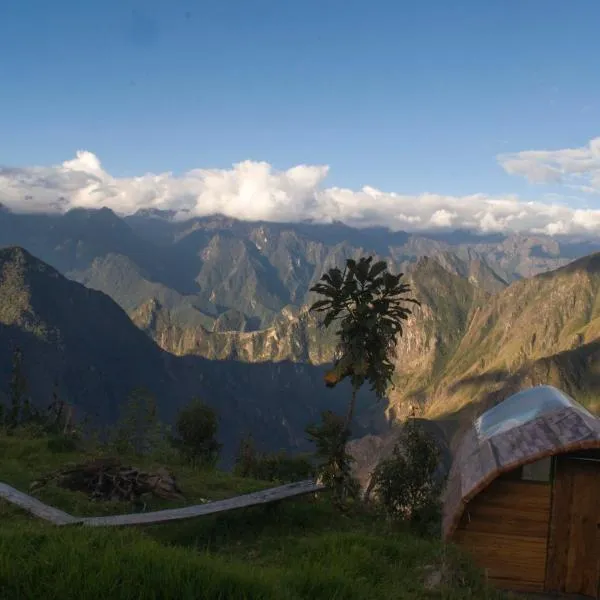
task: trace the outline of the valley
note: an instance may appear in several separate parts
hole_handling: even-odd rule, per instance
[[[174,222],[169,215],[146,210],[123,219],[108,209],[73,210],[63,215],[28,215],[0,212],[0,245],[12,247],[2,251],[4,310],[0,312],[5,343],[0,367],[7,378],[10,367],[10,344],[23,345],[37,396],[49,395],[55,378],[82,413],[109,422],[117,418],[119,403],[135,385],[147,385],[157,397],[167,422],[181,405],[197,394],[219,408],[228,447],[250,430],[270,448],[305,449],[304,427],[325,408],[342,409],[348,389],[325,390],[321,376],[335,354],[334,332],[324,330],[308,308],[314,297],[308,290],[324,271],[350,257],[371,254],[388,261],[393,271],[403,270],[420,303],[400,340],[396,360],[395,385],[386,404],[375,403],[367,390],[362,392],[354,436],[384,434],[416,404],[422,416],[436,418],[446,438],[465,420],[517,388],[538,383],[552,383],[597,410],[598,291],[597,256],[579,257],[600,247],[596,242],[538,236],[476,235],[461,231],[428,236],[374,229],[353,229],[337,222],[330,225],[243,222],[220,216]]]

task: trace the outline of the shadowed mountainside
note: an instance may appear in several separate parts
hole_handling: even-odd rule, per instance
[[[20,247],[0,249],[0,378],[3,394],[8,394],[13,349],[18,346],[23,352],[29,391],[35,403],[47,406],[56,380],[61,397],[74,404],[80,417],[88,416],[102,423],[111,423],[117,418],[121,404],[132,389],[139,386],[146,387],[156,396],[161,416],[170,423],[178,410],[196,394],[217,408],[221,421],[222,438],[230,454],[241,435],[252,433],[263,447],[270,449],[307,447],[303,427],[319,418],[320,411],[327,408],[343,411],[349,389],[326,390],[322,382],[324,367],[288,362],[251,364],[231,360],[213,361],[196,356],[176,357],[159,348],[147,335],[132,323],[125,312],[106,295],[71,281]],[[384,426],[383,405],[375,405],[367,391],[361,395],[361,409],[355,433],[380,430]]]

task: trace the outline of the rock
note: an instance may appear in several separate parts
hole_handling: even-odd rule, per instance
[[[424,587],[428,590],[434,590],[440,587],[443,581],[443,574],[442,570],[434,566],[428,565],[425,569]]]

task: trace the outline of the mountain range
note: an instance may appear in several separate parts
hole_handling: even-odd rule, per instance
[[[317,421],[321,410],[329,408],[340,411],[345,407],[348,390],[341,388],[333,393],[322,385],[324,367],[286,361],[255,364],[230,360],[211,360],[198,356],[176,356],[163,350],[145,333],[135,326],[126,313],[107,295],[70,280],[20,247],[0,248],[0,393],[6,403],[8,397],[14,349],[21,349],[28,393],[35,405],[48,406],[55,390],[62,399],[74,404],[76,419],[90,418],[93,424],[112,424],[118,419],[123,402],[135,388],[144,387],[156,397],[161,418],[172,423],[178,410],[194,397],[200,397],[216,409],[220,419],[221,440],[225,446],[224,459],[230,460],[242,436],[252,432],[260,447],[271,449],[301,449],[307,447],[303,428],[309,423]],[[357,431],[377,431],[386,420],[365,391],[360,400],[360,414]]]
[[[599,309],[600,241],[535,235],[480,235],[465,231],[412,234],[378,228],[354,229],[341,224],[243,222],[218,215],[178,222],[170,213],[148,210],[123,218],[108,209],[75,209],[63,215],[21,214],[0,210],[0,266],[0,334],[5,341],[0,350],[0,371],[5,382],[10,365],[10,347],[21,344],[39,395],[50,394],[53,379],[59,379],[64,393],[83,410],[110,422],[116,418],[119,404],[134,385],[145,385],[153,390],[167,419],[192,396],[200,395],[219,408],[228,446],[250,429],[270,448],[304,448],[304,426],[325,408],[342,410],[347,389],[325,390],[321,377],[333,357],[335,340],[306,309],[314,299],[309,289],[325,270],[367,253],[386,260],[393,271],[403,271],[422,306],[415,311],[397,348],[395,385],[386,404],[376,404],[368,392],[362,394],[355,435],[382,434],[413,405],[419,405],[424,417],[435,417],[445,435],[451,434],[465,418],[517,388],[536,383],[553,383],[598,411],[596,374],[600,333]]]

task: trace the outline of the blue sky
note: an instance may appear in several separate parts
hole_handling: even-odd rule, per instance
[[[508,175],[495,160],[498,153],[583,147],[600,132],[599,4],[598,0],[408,1],[306,0],[300,3],[283,0],[106,0],[94,3],[81,0],[7,0],[0,5],[0,164],[15,166],[56,164],[72,158],[79,148],[94,152],[111,175],[127,177],[147,172],[184,171],[194,168],[226,168],[241,160],[266,161],[280,170],[304,163],[330,165],[327,185],[359,189],[363,184],[398,193],[493,194],[515,193],[531,200],[558,189],[528,183],[527,179]]]

